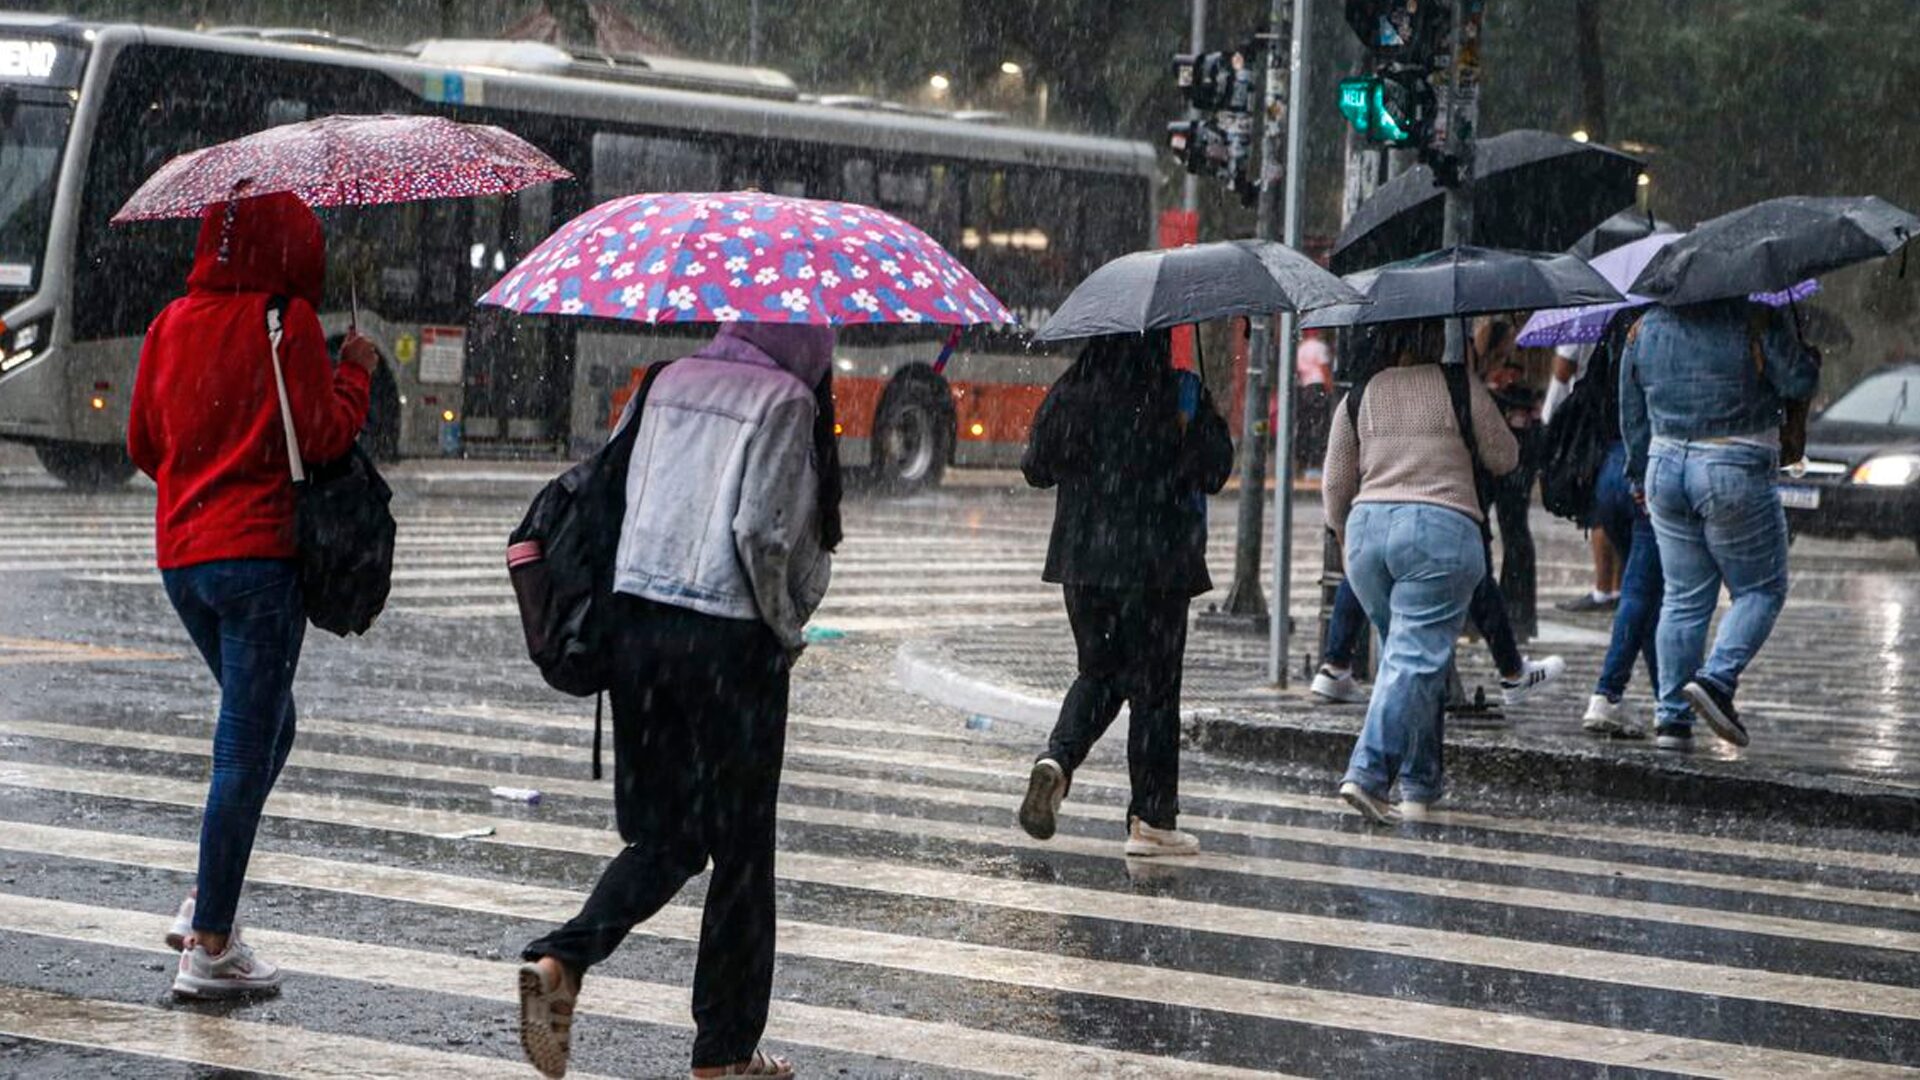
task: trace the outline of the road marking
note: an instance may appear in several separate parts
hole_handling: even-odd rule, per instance
[[[0,636],[0,666],[52,664],[99,663],[130,663],[179,660],[180,654],[160,653],[61,640]]]
[[[1702,854],[1830,868],[1840,867],[1920,878],[1920,858],[1842,848],[1817,848],[1713,835],[1671,832],[1638,827],[1545,821],[1443,809],[1434,812],[1431,823],[1480,829],[1498,833]],[[802,744],[790,747],[788,753],[907,770],[936,770],[989,778],[1023,789],[1033,758],[983,742],[974,744],[965,757],[900,749],[870,749]],[[1350,817],[1353,812],[1336,798],[1211,784],[1182,782],[1182,795],[1227,803]],[[1123,805],[1130,792],[1130,779],[1123,773],[1084,766],[1074,775],[1075,790],[1100,789],[1116,794]],[[535,726],[591,727],[591,719],[534,710],[503,710],[493,715],[498,720]],[[1196,814],[1187,814],[1188,819],[1211,820]]]
[[[1058,992],[1152,1002],[1186,1008],[1622,1067],[1672,1066],[1676,1062],[1723,1075],[1805,1068],[1808,1055],[1504,1013],[1169,969],[782,919],[779,928],[781,954]],[[248,871],[251,880],[520,919],[561,922],[576,914],[586,895],[567,890],[256,850]],[[198,852],[192,843],[26,824],[0,834],[0,850],[194,872]],[[691,905],[669,905],[638,930],[672,940],[698,942],[702,912]]]
[[[249,1022],[191,1009],[166,1009],[64,995],[24,988],[0,986],[0,1032],[23,1038],[237,1071],[311,1080],[343,1080],[348,1077],[435,1080],[461,1080],[477,1076],[525,1076],[525,1067],[508,1059],[453,1053],[361,1037],[315,1031],[278,1022]]]
[[[1671,904],[1520,886],[1476,882],[1383,870],[1361,870],[1335,865],[1260,857],[1205,854],[1180,862],[1186,868],[1332,886],[1423,896],[1450,901],[1474,901],[1595,918],[1620,918],[1859,947],[1920,953],[1920,933],[1725,910],[1711,906]],[[866,831],[876,831],[1039,852],[1054,852],[1125,862],[1117,843],[1090,837],[1063,834],[1050,841],[1037,841],[1015,828],[841,810],[782,801],[779,812],[784,821]],[[612,801],[608,787],[602,783],[446,765],[403,759],[317,752],[295,746],[289,765],[356,775],[474,785],[477,793],[502,782],[537,786],[547,792],[603,802]],[[211,739],[43,722],[0,720],[2,733],[210,759]]]
[[[1204,831],[1356,851],[1369,851],[1574,874],[1608,881],[1635,880],[1821,902],[1920,912],[1920,896],[1888,891],[1863,890],[1817,882],[1809,883],[1438,842],[1399,837],[1218,818],[1189,818],[1186,825]],[[399,728],[371,723],[308,718],[300,720],[301,733],[362,739],[410,748],[432,747],[563,763],[584,748],[482,736],[436,728]],[[881,798],[917,800],[984,809],[1009,810],[1015,803],[1008,794],[971,787],[906,786],[897,781],[785,768],[782,780],[792,785]],[[1060,816],[1103,822],[1115,821],[1114,807],[1069,803],[1062,805]],[[966,741],[960,733],[921,733],[873,723],[851,728],[857,731],[884,730],[907,737],[932,737]],[[576,784],[568,778],[513,774],[518,779],[558,791],[554,784]],[[574,791],[591,798],[605,796],[604,784]],[[800,754],[808,743],[789,740],[789,750]],[[1100,841],[1096,856],[1111,856],[1110,845]],[[793,727],[816,725],[818,721],[794,718]],[[1040,850],[1061,850],[1060,845],[1039,844]],[[1370,874],[1374,871],[1344,870],[1344,875]],[[955,826],[977,833],[978,826]],[[781,803],[802,810],[804,804]],[[937,823],[943,830],[954,823]],[[1183,864],[1210,866],[1209,862]]]
[[[1152,928],[1199,927],[1210,933],[1581,979],[1595,982],[1920,1020],[1920,989],[1750,969],[1401,925],[1373,926],[1356,920],[1243,908],[1204,902],[992,877],[869,860],[782,850],[778,860],[779,877],[788,881],[1065,917],[1098,919]],[[610,858],[622,847],[617,836],[603,830],[279,790],[270,797],[265,813],[277,818],[439,838],[483,826],[494,833],[473,843]],[[0,785],[200,809],[204,800],[204,784],[142,775],[0,761]]]
[[[1269,1077],[1272,1073],[1113,1050],[1093,1050],[1042,1039],[937,1023],[775,1000],[771,1004],[766,1037],[772,1040],[937,1067],[1006,1076],[1032,1076],[1038,1062],[1051,1073],[1153,1077]],[[493,961],[274,930],[252,924],[247,927],[249,942],[290,972],[480,999],[507,1005],[517,1003],[516,961]],[[155,932],[160,916],[0,893],[0,925],[16,932],[154,953],[167,951]],[[681,987],[596,974],[580,999],[576,1013],[687,1029],[687,991]],[[1802,1055],[1786,1055],[1812,1062],[1835,1061]]]

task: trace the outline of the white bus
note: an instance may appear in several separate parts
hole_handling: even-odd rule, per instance
[[[366,439],[382,458],[452,454],[487,457],[577,456],[603,436],[641,364],[685,352],[693,331],[517,317],[472,303],[520,255],[570,217],[603,199],[640,190],[757,190],[863,202],[903,215],[949,247],[1030,324],[1041,322],[1074,283],[1106,259],[1151,244],[1156,174],[1153,147],[1137,142],[1014,128],[960,114],[930,114],[858,99],[806,97],[779,72],[666,59],[584,60],[549,46],[516,42],[436,41],[390,50],[314,32],[246,30],[200,32],[0,14],[0,438],[32,444],[48,469],[73,486],[117,485],[132,473],[121,446],[140,338],[152,317],[185,287],[196,221],[110,226],[107,219],[157,166],[176,154],[278,124],[334,113],[430,113],[503,126],[545,149],[577,178],[508,197],[326,210],[330,278],[321,320],[331,335],[345,332],[350,283],[361,301],[361,326],[383,349]],[[836,357],[844,458],[905,489],[936,481],[946,466],[1016,461],[1031,415],[1060,361],[1028,353],[1016,333],[970,331],[942,379],[930,366],[942,342],[935,331],[882,327],[846,330]]]

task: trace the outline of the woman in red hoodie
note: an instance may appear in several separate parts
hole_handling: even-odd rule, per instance
[[[280,358],[299,451],[308,462],[327,462],[347,452],[364,422],[375,352],[368,340],[349,334],[337,369],[330,362],[317,316],[326,259],[320,222],[292,195],[276,194],[213,206],[204,213],[187,294],[168,305],[151,325],[142,348],[127,437],[131,459],[157,482],[156,547],[165,590],[221,689],[211,785],[202,824],[196,892],[183,902],[167,942],[182,951],[173,991],[183,997],[222,997],[274,989],[279,969],[253,954],[234,927],[235,911],[262,808],[291,747],[296,724],[292,688],[305,626],[295,555],[294,493],[266,323],[268,305],[275,296],[286,300]]]

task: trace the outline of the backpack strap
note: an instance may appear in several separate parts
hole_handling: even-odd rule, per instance
[[[288,301],[284,295],[272,295],[265,305],[265,324],[286,445],[292,482],[297,486],[305,481],[304,467],[299,449],[281,362],[280,350]]]
[[[1484,539],[1490,540],[1490,527],[1486,516],[1491,499],[1491,479],[1481,457],[1473,419],[1467,368],[1464,364],[1441,364],[1457,426],[1468,453],[1474,480],[1475,496],[1481,511],[1481,527]]]

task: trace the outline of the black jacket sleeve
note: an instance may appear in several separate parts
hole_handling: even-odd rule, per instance
[[[1085,431],[1075,431],[1072,403],[1067,400],[1061,384],[1055,383],[1036,412],[1021,465],[1023,473],[1030,486],[1043,489],[1053,487],[1082,464],[1078,459],[1084,456]]]

